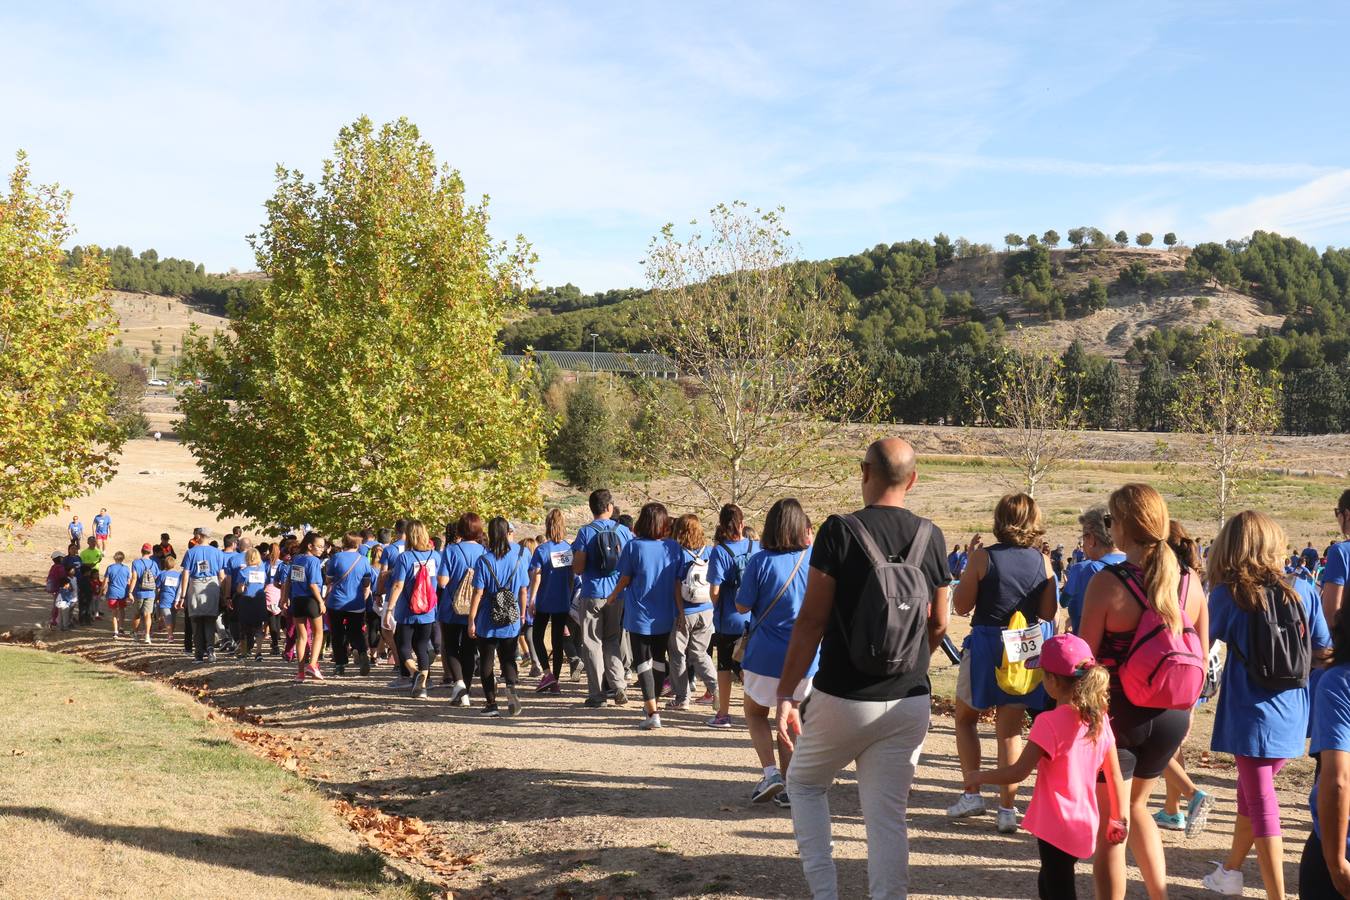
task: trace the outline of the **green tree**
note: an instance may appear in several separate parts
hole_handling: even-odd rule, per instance
[[[1054,249],[1060,244],[1061,237],[1057,231],[1053,229],[1048,229],[1042,236],[1042,242]]]
[[[1213,322],[1201,332],[1200,351],[1192,367],[1177,378],[1175,397],[1168,410],[1178,429],[1194,433],[1187,446],[1172,445],[1178,462],[1192,463],[1210,474],[1210,504],[1217,526],[1226,521],[1241,481],[1260,459],[1261,436],[1271,433],[1279,424],[1279,407],[1275,387],[1270,379],[1247,364],[1243,339]]]
[[[1014,233],[1009,233],[1005,235],[1005,247],[1008,251],[1023,246],[1025,242],[1021,235]]]
[[[952,261],[955,255],[955,248],[950,238],[944,233],[939,233],[933,240],[937,264],[940,267],[945,266]]]
[[[1175,246],[1178,242],[1178,239],[1174,232],[1169,231],[1164,236],[1163,240],[1165,245],[1170,248]]]
[[[1123,228],[1115,234],[1114,239],[1117,244],[1121,246],[1126,246],[1129,242],[1129,235]]]
[[[1098,278],[1092,277],[1083,291],[1080,300],[1082,308],[1089,313],[1106,309],[1109,304],[1108,292],[1104,283]]]
[[[63,247],[75,233],[68,216],[71,194],[53,185],[33,185],[26,155],[20,152],[5,193],[0,194],[0,532],[10,541],[14,530],[60,510],[64,502],[100,486],[112,477],[124,434],[113,416],[115,388],[107,377],[93,368],[93,361],[107,348],[117,325],[102,294],[108,271],[98,248],[87,248],[78,265],[69,265]]]
[[[581,379],[567,397],[562,423],[550,444],[549,456],[570,484],[587,491],[611,484],[617,472],[620,455],[618,439],[621,431],[626,430],[626,423],[621,425],[610,391],[602,378],[591,377]]]
[[[1080,408],[1069,395],[1070,384],[1063,358],[1045,346],[1029,344],[1019,349],[1005,348],[999,358],[997,371],[988,397],[982,397],[986,420],[1000,429],[995,435],[995,451],[1014,465],[1020,477],[1017,486],[1033,497],[1039,482],[1077,447],[1083,420]]]
[[[694,405],[683,403],[683,392],[654,393],[647,416],[662,424],[644,448],[649,469],[688,477],[712,510],[729,501],[757,511],[789,491],[804,495],[820,492],[843,477],[832,455],[820,451],[843,419],[868,418],[885,402],[847,339],[854,310],[847,292],[830,271],[797,260],[779,211],[750,211],[742,202],[714,207],[704,229],[682,239],[669,224],[651,243],[644,267],[665,320],[655,339],[659,349],[674,360],[696,398]]]
[[[110,412],[126,438],[143,437],[148,431],[149,423],[141,408],[146,391],[148,374],[145,368],[138,364],[126,353],[114,350],[103,352],[94,358],[91,363],[93,370],[104,376],[114,387],[114,402]]]
[[[453,511],[475,510],[483,514],[523,514],[538,507],[538,485],[545,471],[543,409],[532,392],[528,372],[512,378],[496,337],[508,315],[522,308],[520,287],[532,258],[522,238],[512,251],[489,236],[486,205],[470,205],[459,173],[437,164],[433,150],[405,118],[377,128],[365,116],[341,130],[318,183],[280,167],[262,231],[251,239],[260,269],[272,280],[256,301],[231,315],[230,330],[212,343],[197,335],[188,342],[186,365],[205,375],[206,386],[184,394],[182,435],[201,467],[201,476],[186,486],[190,501],[263,526],[302,520],[331,531],[409,514],[437,521]]]
[[[1083,250],[1089,238],[1089,228],[1081,226],[1069,229],[1068,234],[1068,242],[1076,249]]]
[[[1150,247],[1154,239],[1152,234],[1148,232],[1141,232],[1136,237],[1136,243],[1141,247]]]
[[[1137,428],[1144,431],[1164,431],[1168,425],[1168,409],[1175,396],[1174,378],[1168,367],[1166,358],[1156,354],[1149,354],[1138,378],[1134,399],[1134,421]]]

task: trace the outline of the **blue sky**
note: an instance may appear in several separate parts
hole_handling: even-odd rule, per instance
[[[445,160],[462,171],[472,194],[489,194],[495,234],[524,233],[539,253],[539,283],[574,282],[587,291],[639,284],[646,243],[666,221],[685,222],[725,199],[783,207],[804,257],[828,257],[940,231],[1001,244],[1002,234],[1078,226],[1177,233],[1189,243],[1272,229],[1318,244],[1350,245],[1350,118],[1343,112],[1350,71],[1343,63],[1350,6],[1332,3],[677,3],[273,3],[7,3],[0,6],[0,155],[27,149],[37,177],[72,189],[80,242],[123,244],[204,261],[211,270],[254,267],[244,236],[257,228],[277,162],[315,175],[340,126],[365,113],[382,122],[406,114]]]

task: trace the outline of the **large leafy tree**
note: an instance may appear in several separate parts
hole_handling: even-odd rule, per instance
[[[503,362],[497,336],[508,314],[521,304],[519,287],[532,259],[521,238],[511,250],[489,237],[486,204],[470,205],[459,173],[437,164],[433,150],[406,119],[377,128],[365,117],[342,129],[318,183],[280,168],[262,232],[250,239],[270,286],[256,301],[232,313],[230,330],[212,343],[198,336],[187,343],[186,365],[205,377],[205,386],[184,396],[182,434],[201,466],[201,476],[187,486],[190,500],[261,525],[305,521],[329,531],[410,514],[434,520],[462,510],[521,514],[537,506],[543,468],[543,410]]]
[[[12,534],[12,530],[60,510],[64,501],[97,487],[112,477],[124,433],[112,415],[115,390],[109,378],[93,368],[94,360],[107,349],[116,322],[101,292],[106,282],[106,267],[96,248],[86,252],[78,265],[67,265],[63,245],[75,234],[67,216],[71,195],[57,187],[32,185],[26,156],[20,152],[5,194],[0,194],[0,533]]]

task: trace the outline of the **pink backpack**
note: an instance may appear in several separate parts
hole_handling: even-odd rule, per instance
[[[1204,685],[1207,671],[1200,638],[1184,608],[1189,580],[1189,570],[1182,575],[1179,592],[1183,630],[1178,634],[1173,633],[1162,620],[1133,572],[1123,566],[1109,565],[1109,569],[1117,575],[1143,610],[1130,647],[1118,667],[1121,684],[1127,699],[1137,707],[1164,709],[1189,709],[1194,706]]]

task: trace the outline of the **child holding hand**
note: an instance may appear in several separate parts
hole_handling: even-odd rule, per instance
[[[1028,667],[1043,669],[1045,689],[1058,705],[1036,717],[1019,760],[1000,769],[965,773],[966,792],[977,793],[981,784],[1016,784],[1026,779],[1035,768],[1037,775],[1032,799],[1022,825],[1037,838],[1041,863],[1038,884],[1041,900],[1076,900],[1074,869],[1076,861],[1093,855],[1100,822],[1096,789],[1099,773],[1104,777],[1109,806],[1107,841],[1118,844],[1125,840],[1128,828],[1120,810],[1124,787],[1111,727],[1106,712],[1109,696],[1109,673],[1097,664],[1087,644],[1075,634],[1059,634],[1046,641],[1038,659],[1027,662]]]

